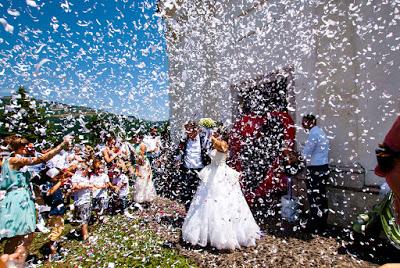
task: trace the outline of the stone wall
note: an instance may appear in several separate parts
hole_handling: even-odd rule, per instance
[[[352,224],[356,219],[358,214],[365,212],[371,211],[374,205],[378,204],[382,197],[379,194],[379,188],[375,187],[366,187],[364,182],[365,178],[365,172],[363,168],[359,167],[352,168],[336,166],[331,166],[330,180],[327,189],[327,194],[329,211],[328,222],[329,224],[351,229]],[[294,179],[294,186],[295,194],[299,199],[301,204],[300,207],[303,212],[305,212],[310,208],[307,199],[307,191],[305,181],[305,174],[301,174]]]

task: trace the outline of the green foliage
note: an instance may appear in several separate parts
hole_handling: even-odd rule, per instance
[[[163,246],[163,241],[152,231],[144,227],[142,220],[138,219],[133,221],[128,221],[123,215],[115,216],[109,218],[109,222],[91,226],[89,231],[91,238],[91,242],[82,242],[76,239],[69,239],[61,243],[66,253],[61,261],[51,263],[45,262],[36,267],[107,267],[111,262],[116,267],[196,267],[195,263],[189,259],[180,255],[176,250]],[[48,234],[38,234],[34,239],[30,249],[30,254],[35,256],[44,261],[43,250],[48,242]],[[66,224],[63,234],[65,236],[71,236],[76,227]],[[74,231],[79,232],[79,228]]]
[[[88,133],[84,135],[90,144],[97,144],[103,142],[107,135],[111,135],[115,137],[119,137],[123,139],[129,139],[133,134],[138,132],[145,133],[149,131],[151,127],[156,126],[160,130],[167,129],[168,122],[154,122],[143,120],[138,119],[134,117],[129,116],[125,116],[102,112],[99,112],[84,119],[88,122],[85,125]]]
[[[67,134],[73,134],[76,138],[76,142],[82,141],[93,146],[103,142],[107,135],[112,135],[123,139],[131,137],[134,132],[146,133],[151,127],[156,126],[160,131],[168,128],[168,122],[154,122],[138,119],[132,116],[118,115],[86,107],[68,105],[59,103],[36,100],[28,96],[26,90],[21,86],[13,96],[9,97],[3,97],[0,102],[0,135],[4,136],[12,134],[19,134],[26,137],[32,142],[45,140],[53,144]]]
[[[3,136],[7,135],[16,134],[22,135],[32,142],[40,141],[44,139],[50,142],[54,142],[56,138],[54,134],[54,125],[50,122],[48,117],[44,108],[37,103],[36,100],[30,97],[24,87],[20,86],[14,95],[4,103],[0,113],[0,117],[1,127],[0,131]]]

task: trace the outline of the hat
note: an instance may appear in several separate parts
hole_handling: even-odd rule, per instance
[[[53,179],[54,178],[58,175],[60,174],[60,170],[56,168],[50,168],[46,173],[47,176]]]

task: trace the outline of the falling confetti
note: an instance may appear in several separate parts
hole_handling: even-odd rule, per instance
[[[60,250],[55,258],[75,266],[121,267],[126,266],[189,267],[301,267],[366,267],[397,261],[400,239],[390,194],[391,181],[377,175],[375,168],[382,143],[388,130],[400,113],[400,0],[380,0],[351,1],[317,0],[302,1],[286,0],[267,1],[261,0],[224,1],[171,0],[75,1],[10,0],[0,2],[0,65],[0,132],[3,139],[9,134],[19,134],[27,137],[39,154],[54,146],[67,135],[73,136],[73,144],[46,163],[47,167],[65,171],[72,166],[75,186],[71,181],[63,181],[63,194],[73,197],[75,188],[87,187],[75,196],[100,190],[107,193],[111,212],[93,213],[98,218],[90,228],[88,241],[80,242],[81,230],[73,215],[81,209],[78,202],[65,205],[69,208],[65,216],[66,228],[60,239]],[[252,212],[227,221],[249,220],[253,216],[263,233],[251,248],[243,247],[232,252],[218,251],[205,242],[199,249],[182,242],[182,228],[187,212],[182,203],[187,182],[183,178],[189,148],[185,125],[189,120],[196,122],[206,145],[221,124],[228,130],[229,146],[226,163],[241,174],[235,181],[225,171],[223,178],[236,185],[236,193],[228,182],[224,187],[205,186],[199,190],[212,194],[198,207],[212,207],[212,202],[226,207],[215,212],[216,221],[195,222],[194,226],[209,232],[208,222],[225,221],[231,211],[242,211],[249,206]],[[149,174],[158,196],[148,204],[133,201],[139,175]],[[317,171],[324,187],[310,186],[309,167],[327,165],[328,171]],[[84,173],[94,172],[95,162],[100,159],[104,182],[94,183]],[[327,218],[328,227],[321,231],[309,224],[313,218]],[[317,128],[304,126],[303,115],[315,114]],[[118,206],[125,200],[116,198],[130,188],[128,210]],[[313,153],[322,151],[328,155],[321,165]],[[52,265],[33,247],[41,265]],[[104,153],[111,136],[115,137],[115,147]],[[10,147],[5,144],[0,149],[1,156],[8,156]],[[152,126],[157,127],[159,143],[149,132]],[[245,224],[241,224],[240,235],[249,234]],[[243,201],[237,210],[229,206],[238,200]],[[145,149],[134,141],[143,136]],[[216,237],[230,233],[221,227]],[[45,244],[43,236],[36,236],[35,242]],[[9,191],[1,187],[0,201]],[[148,150],[143,158],[137,156],[141,150]],[[320,130],[319,135],[311,135],[312,128]],[[245,242],[255,240],[244,235]],[[193,195],[198,188],[193,182]],[[117,179],[117,173],[127,177]],[[1,186],[6,178],[0,177]],[[204,220],[206,212],[198,218]]]
[[[13,34],[14,28],[14,26],[10,25],[4,18],[0,18],[0,24],[2,24],[2,27],[3,25],[5,31],[11,33],[9,34]]]

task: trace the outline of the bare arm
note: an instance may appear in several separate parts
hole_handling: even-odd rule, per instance
[[[57,182],[47,193],[48,197],[50,195],[52,195],[59,189],[62,184],[62,181],[61,180]]]
[[[91,189],[94,187],[90,184],[84,183],[73,183],[72,185],[72,189],[73,191],[85,189]]]
[[[61,151],[63,147],[69,143],[68,141],[65,141],[60,144],[54,148],[47,152],[47,153],[37,157],[31,157],[33,158],[27,157],[11,157],[9,161],[10,165],[12,169],[19,169],[24,166],[31,165],[36,165],[49,160],[52,158]]]
[[[103,150],[103,154],[104,158],[107,163],[111,163],[117,156],[117,154],[111,155],[110,157],[109,149],[107,148],[108,149]]]

